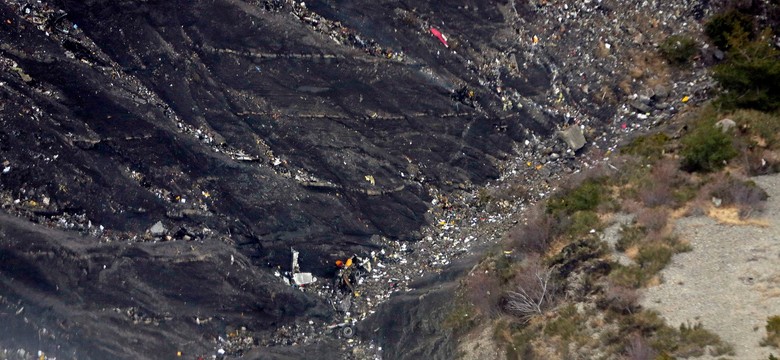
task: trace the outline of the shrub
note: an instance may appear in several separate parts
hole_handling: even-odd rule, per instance
[[[727,116],[734,120],[739,126],[741,131],[748,139],[750,147],[755,147],[764,148],[772,150],[780,149],[780,114],[776,113],[769,113],[753,110],[746,109],[742,110],[738,110]]]
[[[664,151],[664,147],[670,140],[669,136],[663,133],[657,133],[650,135],[637,137],[628,144],[620,149],[621,154],[634,155],[653,159],[661,157]]]
[[[637,264],[627,266],[616,264],[609,276],[612,283],[616,285],[632,288],[640,288],[648,284],[653,277],[665,267],[670,262],[674,252],[672,248],[662,243],[651,243],[641,246],[635,260]]]
[[[749,41],[745,32],[738,29],[731,38],[732,49],[729,53],[728,61],[715,66],[713,70],[713,76],[726,91],[718,100],[725,107],[750,108],[759,110],[770,111],[780,108],[780,50],[774,47],[771,34],[767,29],[757,39]]]
[[[592,211],[578,211],[571,215],[570,219],[567,223],[568,226],[564,229],[566,234],[567,234],[573,238],[576,238],[588,234],[593,229],[597,229],[601,227],[601,224],[597,214]]]
[[[671,248],[662,244],[648,244],[645,246],[641,247],[635,260],[645,273],[645,278],[649,280],[653,276],[662,270],[671,260],[673,253]]]
[[[681,35],[672,35],[660,44],[660,53],[672,64],[680,65],[688,63],[698,50],[698,47],[694,39],[690,37]]]
[[[638,308],[639,293],[633,288],[617,285],[610,285],[605,291],[603,299],[604,303],[602,307],[611,309],[619,313],[628,314],[635,312]]]
[[[640,182],[640,187],[637,194],[639,198],[645,205],[650,207],[665,206],[673,206],[677,201],[674,191],[672,189],[676,188],[681,179],[680,172],[678,169],[678,164],[672,160],[663,160],[655,163],[651,171],[650,176]]]
[[[643,209],[639,211],[637,215],[636,220],[639,225],[643,227],[650,232],[658,232],[662,230],[667,224],[669,215],[667,210],[662,209]]]
[[[547,203],[547,212],[551,214],[572,214],[577,211],[587,211],[596,209],[603,199],[602,193],[604,192],[604,187],[603,183],[595,179],[590,179],[585,181],[579,186],[569,191],[565,191],[550,198]]]
[[[654,360],[658,357],[658,353],[652,348],[642,336],[635,334],[631,339],[626,349],[627,356],[628,360]]]
[[[554,278],[552,269],[546,268],[538,262],[530,262],[518,275],[515,279],[514,284],[515,291],[509,291],[507,294],[506,309],[512,314],[526,321],[536,315],[540,315],[554,306],[557,300],[556,296],[558,291],[557,283]]]
[[[705,32],[715,45],[726,50],[729,46],[728,38],[736,31],[741,30],[750,33],[753,29],[753,23],[752,18],[748,15],[733,9],[728,11],[715,15],[705,24]]]
[[[632,288],[642,288],[647,281],[646,275],[640,267],[635,265],[625,266],[619,264],[615,264],[609,276],[611,282],[617,285]]]
[[[620,317],[618,323],[621,333],[628,334],[634,333],[644,336],[649,336],[667,327],[663,319],[658,312],[651,310],[645,310],[626,316]]]
[[[728,206],[731,205],[737,206],[740,210],[740,217],[748,217],[752,212],[763,209],[764,202],[768,197],[767,193],[752,181],[744,181],[727,175],[718,177],[708,186],[709,192],[708,197],[716,197],[722,200],[722,205]]]
[[[776,315],[768,318],[766,327],[767,337],[763,340],[762,345],[767,346],[767,345],[776,347],[780,348],[780,315]]]
[[[552,240],[555,235],[554,230],[555,225],[551,216],[539,211],[532,211],[526,224],[520,224],[513,227],[508,233],[507,237],[511,247],[524,255],[531,254],[542,254],[546,252]]]
[[[498,275],[484,270],[479,269],[468,276],[465,281],[465,294],[467,299],[473,306],[478,315],[489,318],[496,316],[500,310],[500,304],[502,293],[500,280]]]
[[[608,251],[608,245],[600,239],[596,234],[583,237],[567,245],[557,254],[548,260],[548,263],[557,268],[558,274],[561,278],[566,278],[573,272],[590,260],[598,258]]]
[[[563,307],[556,318],[548,323],[547,324],[544,329],[544,334],[548,336],[560,336],[563,341],[568,341],[577,335],[580,330],[580,326],[584,323],[583,318],[577,312],[576,308],[572,303],[570,305]]]
[[[647,232],[644,228],[640,226],[628,225],[623,225],[620,230],[620,237],[615,245],[616,250],[623,252],[635,245],[639,243],[647,236]]]
[[[676,357],[682,357],[701,356],[705,354],[706,349],[710,349],[710,355],[715,356],[720,356],[728,354],[733,355],[733,349],[729,344],[723,343],[719,336],[703,328],[702,323],[692,324],[682,324],[676,329],[666,326],[658,330],[653,342],[653,347],[658,350]]]
[[[683,139],[683,148],[681,152],[683,168],[688,171],[698,171],[711,172],[722,168],[726,162],[736,156],[737,152],[732,143],[732,139],[708,121],[702,121],[694,130],[694,131]]]
[[[456,332],[461,333],[467,331],[477,324],[474,308],[461,300],[463,299],[458,299],[446,317],[443,322],[444,326],[451,329]]]

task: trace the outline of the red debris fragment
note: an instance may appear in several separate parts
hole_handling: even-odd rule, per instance
[[[448,48],[449,46],[446,39],[445,35],[443,35],[440,31],[433,27],[430,28],[431,33],[439,39],[444,45],[444,46]]]

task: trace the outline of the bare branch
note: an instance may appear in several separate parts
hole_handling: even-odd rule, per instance
[[[530,271],[519,276],[518,281],[517,290],[508,292],[507,310],[519,317],[526,320],[535,315],[543,314],[549,308],[554,304],[553,298],[552,269],[545,269],[535,265]]]

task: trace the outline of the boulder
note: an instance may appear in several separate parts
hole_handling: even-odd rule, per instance
[[[576,151],[582,148],[586,144],[586,140],[583,133],[582,129],[578,126],[572,126],[564,130],[558,132],[559,137],[574,151]]]
[[[721,120],[717,122],[716,121],[715,127],[719,129],[724,133],[729,131],[737,125],[736,122],[731,119],[727,118],[725,118]]]

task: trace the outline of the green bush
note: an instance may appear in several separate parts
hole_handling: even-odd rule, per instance
[[[678,329],[673,328],[665,325],[657,330],[653,337],[652,346],[663,354],[667,354],[671,358],[683,358],[703,356],[709,348],[709,355],[714,356],[734,355],[733,347],[729,344],[723,342],[718,335],[711,332],[703,328],[702,324],[699,323],[695,324],[681,324]]]
[[[644,271],[648,280],[663,269],[667,264],[671,262],[671,259],[674,252],[670,247],[662,244],[648,244],[641,247],[635,260]]]
[[[767,335],[762,344],[776,347],[780,348],[780,315],[776,315],[768,318],[766,328]]]
[[[544,334],[547,336],[560,336],[564,341],[568,341],[577,335],[581,331],[580,327],[584,324],[583,318],[578,314],[575,306],[571,304],[560,310],[555,319],[547,323],[544,329]]]
[[[620,237],[617,241],[615,245],[616,250],[624,252],[631,247],[641,242],[647,235],[647,231],[643,227],[635,225],[623,225],[620,230],[619,235]]]
[[[585,181],[578,187],[554,196],[547,203],[547,212],[553,214],[572,214],[578,211],[588,211],[596,209],[603,199],[604,185],[600,182],[594,179],[590,179]]]
[[[469,304],[467,304],[464,300],[459,298],[454,301],[456,302],[444,320],[443,325],[455,332],[460,333],[464,333],[473,328],[476,324],[477,319],[476,312],[477,312],[475,308]]]
[[[658,159],[664,154],[664,148],[671,138],[663,133],[657,133],[651,135],[641,136],[634,139],[627,145],[621,148],[620,151],[622,154],[635,155],[645,158]]]
[[[705,24],[705,32],[715,45],[722,49],[726,49],[730,46],[728,37],[736,31],[741,30],[751,34],[753,29],[753,22],[751,16],[740,12],[736,10],[731,10],[715,15]]]
[[[570,222],[565,230],[567,234],[574,238],[586,235],[593,229],[601,229],[601,223],[597,214],[593,211],[578,211],[570,216]]]
[[[698,125],[694,131],[682,140],[683,148],[681,152],[683,169],[690,171],[700,171],[709,172],[721,169],[727,161],[739,154],[732,144],[732,140],[729,136],[718,129],[710,122],[704,121]]]
[[[637,265],[625,266],[618,264],[613,264],[613,268],[609,275],[612,283],[624,287],[637,289],[643,287],[647,280],[646,273]]]
[[[668,37],[665,41],[660,44],[660,53],[672,64],[680,65],[688,63],[698,50],[698,47],[694,39],[687,36],[679,35],[673,35]]]
[[[670,262],[672,257],[675,252],[673,248],[661,243],[650,243],[640,247],[638,254],[635,260],[636,264],[628,266],[617,264],[613,264],[613,268],[609,275],[613,284],[630,288],[640,288],[648,284],[653,277],[665,267]]]
[[[741,135],[744,136],[751,146],[759,145],[755,141],[763,142],[762,146],[774,150],[780,149],[780,113],[769,113],[748,109],[738,110],[728,116],[740,125]]]
[[[771,32],[767,29],[755,40],[749,41],[747,32],[737,29],[729,38],[732,49],[729,53],[727,61],[714,67],[714,77],[726,91],[719,100],[724,107],[731,108],[747,108],[765,111],[772,111],[780,108],[780,51],[771,43],[772,39]]]

